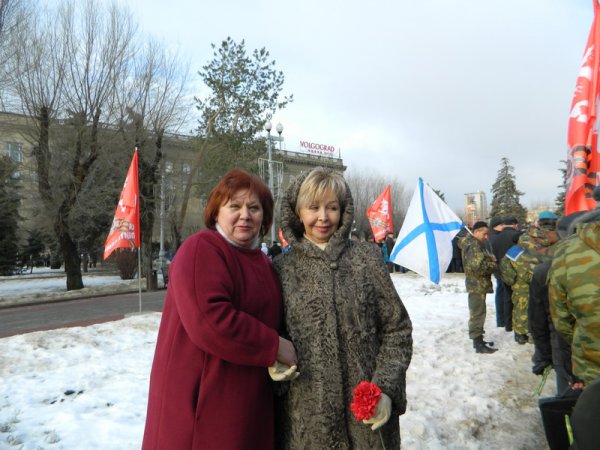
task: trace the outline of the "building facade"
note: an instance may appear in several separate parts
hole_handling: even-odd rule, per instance
[[[38,200],[39,196],[37,188],[37,176],[32,155],[34,147],[32,135],[35,129],[33,122],[26,116],[16,114],[0,112],[0,150],[1,154],[9,158],[18,166],[12,176],[18,180],[19,186],[19,193],[21,202],[19,210],[19,214],[28,225],[32,223],[33,218],[36,217],[40,207]]]
[[[283,196],[289,185],[301,174],[319,166],[331,169],[343,175],[346,169],[341,158],[294,151],[282,150],[277,150],[273,152],[272,161],[272,170],[274,179],[273,186],[273,190],[275,202],[275,210],[274,225],[277,230],[280,224],[279,215],[280,204]],[[259,159],[259,174],[269,185],[268,174],[268,162],[263,159]],[[266,240],[271,237],[265,237]]]
[[[467,226],[472,227],[474,223],[478,221],[487,220],[488,216],[488,207],[486,195],[482,190],[474,193],[468,193],[464,195],[465,201],[464,205],[465,215],[465,219]]]
[[[189,175],[199,147],[198,140],[192,136],[165,134],[162,144],[162,158],[159,179],[155,188],[156,207],[152,241],[168,252],[173,252],[172,231],[181,205],[183,192],[189,179]],[[23,115],[0,112],[0,151],[19,165],[14,175],[19,178],[21,199],[20,215],[21,219],[20,227],[23,231],[20,239],[25,240],[25,231],[44,226],[48,227],[49,220],[44,211],[37,184],[37,170],[34,155],[36,126],[34,121]],[[317,166],[324,166],[343,173],[346,168],[340,158],[276,149],[272,153],[272,167],[275,167],[273,188],[275,199],[279,202],[283,193],[292,180],[300,174]],[[198,190],[192,189],[181,233],[184,238],[203,228],[203,213],[205,197],[197,194]],[[268,185],[268,166],[264,165],[265,158],[257,160],[256,169]],[[122,180],[124,181],[128,166],[128,162],[121,167],[115,167],[115,178],[121,180],[120,173],[116,173],[122,169]],[[105,199],[107,207],[113,215],[118,199],[118,195],[113,199]],[[191,182],[200,186],[203,182],[201,171]],[[279,208],[276,204],[275,221],[279,224]]]

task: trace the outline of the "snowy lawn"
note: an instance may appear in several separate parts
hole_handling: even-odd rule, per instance
[[[41,300],[50,300],[74,298],[84,296],[133,291],[137,289],[139,284],[139,279],[123,280],[117,275],[111,274],[106,271],[93,269],[88,272],[82,274],[84,288],[79,290],[66,291],[66,276],[63,269],[34,268],[33,274],[6,276],[0,277],[0,307],[13,305],[21,303],[34,302]],[[164,284],[161,276],[158,276],[158,286],[162,288]],[[144,290],[146,285],[146,281],[144,277],[141,282]]]
[[[0,449],[140,449],[145,417],[149,374],[160,317],[159,312],[126,318],[121,321],[91,326],[32,333],[0,339]],[[486,339],[494,341],[499,351],[490,355],[475,354],[467,334],[468,309],[463,274],[448,274],[439,287],[414,274],[394,274],[392,278],[410,314],[414,328],[414,353],[407,380],[408,406],[406,414],[400,418],[403,449],[542,449],[546,446],[534,391],[540,379],[531,373],[531,345],[520,346],[514,342],[512,335],[494,326],[493,295],[489,295]],[[543,395],[552,395],[554,390],[553,373]]]
[[[63,271],[60,276],[54,275],[39,276],[39,278],[32,278],[23,275],[8,277],[3,277],[0,281],[0,294],[7,297],[23,295],[46,295],[50,293],[66,291],[66,278]],[[83,281],[85,288],[95,288],[104,286],[127,285],[137,283],[137,280],[123,280],[117,275],[95,274],[83,274]],[[34,284],[34,288],[26,288],[26,284]],[[87,291],[78,291],[80,295]]]

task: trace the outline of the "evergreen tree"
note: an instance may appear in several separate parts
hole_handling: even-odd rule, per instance
[[[198,73],[207,89],[205,97],[195,97],[196,107],[200,115],[198,130],[199,146],[189,172],[185,187],[181,195],[181,203],[173,229],[178,247],[184,237],[183,227],[190,198],[203,196],[204,192],[199,192],[198,176],[200,173],[203,183],[214,177],[219,177],[232,167],[256,167],[256,157],[266,150],[264,138],[260,138],[266,120],[271,118],[274,113],[293,101],[293,96],[282,96],[284,77],[283,72],[276,69],[275,60],[271,60],[269,52],[264,47],[250,52],[246,48],[245,41],[237,42],[228,36],[219,46],[212,44],[213,53],[212,58]],[[203,187],[212,186],[210,182]]]
[[[516,186],[515,177],[513,173],[514,169],[511,165],[508,158],[504,157],[501,160],[501,166],[496,180],[492,186],[492,190],[491,217],[511,215],[516,217],[519,223],[525,223],[527,214],[527,210],[520,203],[520,197],[524,194],[518,190]]]
[[[0,275],[12,275],[16,269],[18,254],[18,241],[17,237],[19,216],[18,211],[20,200],[18,194],[18,179],[13,176],[14,171],[16,167],[14,162],[5,156],[0,156],[0,210],[3,212],[0,215]]]
[[[21,249],[21,254],[22,260],[30,269],[31,274],[34,266],[35,267],[43,265],[44,261],[42,255],[46,249],[46,244],[50,242],[50,237],[43,231],[39,229],[34,229],[29,231],[26,242]]]
[[[555,205],[556,207],[555,212],[557,216],[562,217],[565,211],[566,189],[567,164],[567,161],[561,160],[562,163],[564,163],[564,167],[558,169],[561,173],[563,182],[561,185],[557,186],[560,190],[555,200]]]

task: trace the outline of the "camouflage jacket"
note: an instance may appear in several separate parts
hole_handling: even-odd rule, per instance
[[[550,238],[548,230],[533,227],[526,233],[520,236],[517,244],[527,251],[539,255],[542,260],[547,260],[551,255],[553,250],[552,246],[553,242]]]
[[[528,233],[521,236],[517,245],[512,247],[502,259],[499,265],[499,271],[501,279],[512,288],[517,295],[528,296],[528,291],[535,267],[539,264],[550,259],[554,248],[553,243],[548,237],[544,230],[536,228],[532,228]]]
[[[516,283],[517,279],[517,273],[513,265],[514,259],[519,257],[523,253],[523,249],[517,245],[515,245],[509,249],[498,265],[499,269],[499,275],[501,280],[507,285],[512,286]]]
[[[484,294],[493,292],[491,279],[491,275],[496,269],[496,264],[493,255],[485,249],[484,244],[468,233],[462,242],[462,254],[465,278],[466,289],[468,293]]]
[[[573,373],[587,384],[600,377],[600,221],[578,225],[575,235],[557,244],[550,273],[549,290],[550,311],[555,327],[572,346]]]

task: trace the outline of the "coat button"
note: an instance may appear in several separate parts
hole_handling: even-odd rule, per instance
[[[334,270],[338,269],[338,264],[337,262],[333,262],[331,263],[330,264],[330,268]]]

